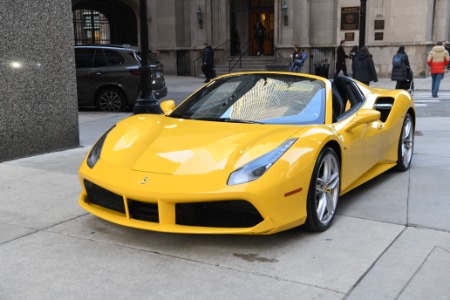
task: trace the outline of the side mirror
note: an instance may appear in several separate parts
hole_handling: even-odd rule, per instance
[[[161,110],[162,109],[165,115],[168,115],[172,113],[175,108],[175,101],[173,100],[166,100],[160,103]]]
[[[379,111],[371,109],[363,109],[359,111],[358,111],[353,119],[346,125],[345,130],[346,131],[348,132],[359,125],[363,124],[367,124],[380,120],[381,114]]]

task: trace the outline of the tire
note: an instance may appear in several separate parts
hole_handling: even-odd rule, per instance
[[[103,111],[114,112],[125,111],[126,107],[126,98],[124,94],[120,89],[113,87],[108,87],[110,88],[105,88],[101,90],[98,94],[96,98],[96,106],[99,110]]]
[[[414,124],[412,116],[408,113],[407,113],[404,120],[399,140],[398,147],[398,157],[397,164],[395,168],[398,171],[404,171],[409,170],[413,155],[414,143]]]
[[[321,232],[327,230],[333,222],[340,194],[340,163],[336,152],[331,148],[327,147],[322,150],[315,165],[312,176],[308,193],[307,206],[307,218],[305,224],[306,229],[316,232]]]

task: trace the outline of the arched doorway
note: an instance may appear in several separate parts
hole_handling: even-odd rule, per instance
[[[131,7],[120,1],[112,0],[83,0],[75,3],[73,6],[74,37],[75,45],[92,44],[123,44],[138,45],[138,36],[137,17]]]

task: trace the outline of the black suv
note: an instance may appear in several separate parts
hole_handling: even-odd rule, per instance
[[[75,55],[78,101],[79,106],[94,106],[103,111],[124,111],[134,106],[135,101],[140,97],[140,66],[141,58],[137,48],[133,48],[125,46],[101,45],[88,45],[84,46],[75,46]],[[151,67],[151,86],[154,96],[158,99],[167,95],[167,89],[164,78],[163,71],[163,66],[151,52],[149,58],[149,63]]]

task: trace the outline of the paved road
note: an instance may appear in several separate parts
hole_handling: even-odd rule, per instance
[[[12,161],[0,163],[0,190],[2,197],[0,209],[0,299],[214,299],[450,299],[450,205],[447,188],[450,184],[450,119],[444,109],[450,100],[442,90],[438,103],[427,97],[427,90],[416,90],[416,98],[418,115],[416,144],[411,171],[402,173],[388,172],[343,197],[332,229],[320,234],[306,232],[299,228],[271,236],[195,235],[166,234],[132,229],[108,223],[83,211],[77,204],[80,187],[77,174],[78,167],[89,148],[85,147]],[[80,133],[82,146],[90,146],[99,135],[116,122],[128,115],[93,112],[80,112]],[[189,78],[168,78],[169,91],[177,94],[188,93],[201,84],[200,80]],[[390,81],[378,82],[378,87],[389,86]]]

